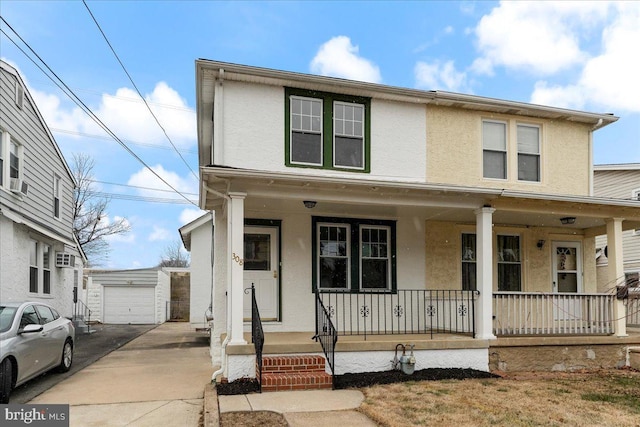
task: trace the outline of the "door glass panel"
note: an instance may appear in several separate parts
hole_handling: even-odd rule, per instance
[[[257,271],[266,271],[271,270],[271,249],[270,234],[244,234],[244,270]]]
[[[558,272],[558,292],[562,293],[565,292],[569,292],[576,293],[578,290],[577,277],[577,273],[566,273]]]
[[[564,270],[575,271],[577,268],[576,249],[567,247],[557,247],[557,270],[560,271]]]

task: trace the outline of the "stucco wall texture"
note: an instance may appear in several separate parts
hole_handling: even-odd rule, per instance
[[[576,195],[589,196],[589,128],[585,125],[548,120],[531,119],[519,116],[471,111],[453,108],[428,105],[426,109],[427,137],[427,182],[516,190],[553,194]],[[482,140],[482,119],[501,121],[507,124],[507,180],[483,179]],[[517,124],[540,125],[541,147],[541,182],[528,182],[518,181],[517,136],[516,138]]]

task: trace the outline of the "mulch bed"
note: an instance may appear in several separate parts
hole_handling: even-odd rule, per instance
[[[359,388],[380,384],[386,384],[411,381],[431,381],[455,379],[460,380],[474,378],[499,378],[499,376],[491,373],[472,369],[446,368],[432,368],[416,371],[411,375],[407,375],[399,371],[391,371],[360,373],[353,373],[336,376],[336,389]],[[221,383],[216,385],[217,395],[232,395],[254,393],[259,391],[259,385],[256,379],[240,379],[229,383]]]

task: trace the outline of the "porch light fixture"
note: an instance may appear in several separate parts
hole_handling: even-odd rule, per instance
[[[317,203],[316,201],[304,200],[306,201],[303,201],[304,206],[308,209],[311,209],[315,207]]]
[[[563,225],[567,225],[574,224],[576,220],[576,217],[562,217],[564,218],[560,218],[560,220]]]

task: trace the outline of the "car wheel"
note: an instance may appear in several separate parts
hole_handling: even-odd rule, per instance
[[[9,403],[9,398],[11,393],[12,385],[12,364],[8,359],[4,359],[0,365],[0,404],[5,404]]]
[[[57,371],[60,372],[68,372],[71,367],[73,359],[73,347],[72,343],[69,338],[65,343],[63,347],[60,365],[58,366]]]

